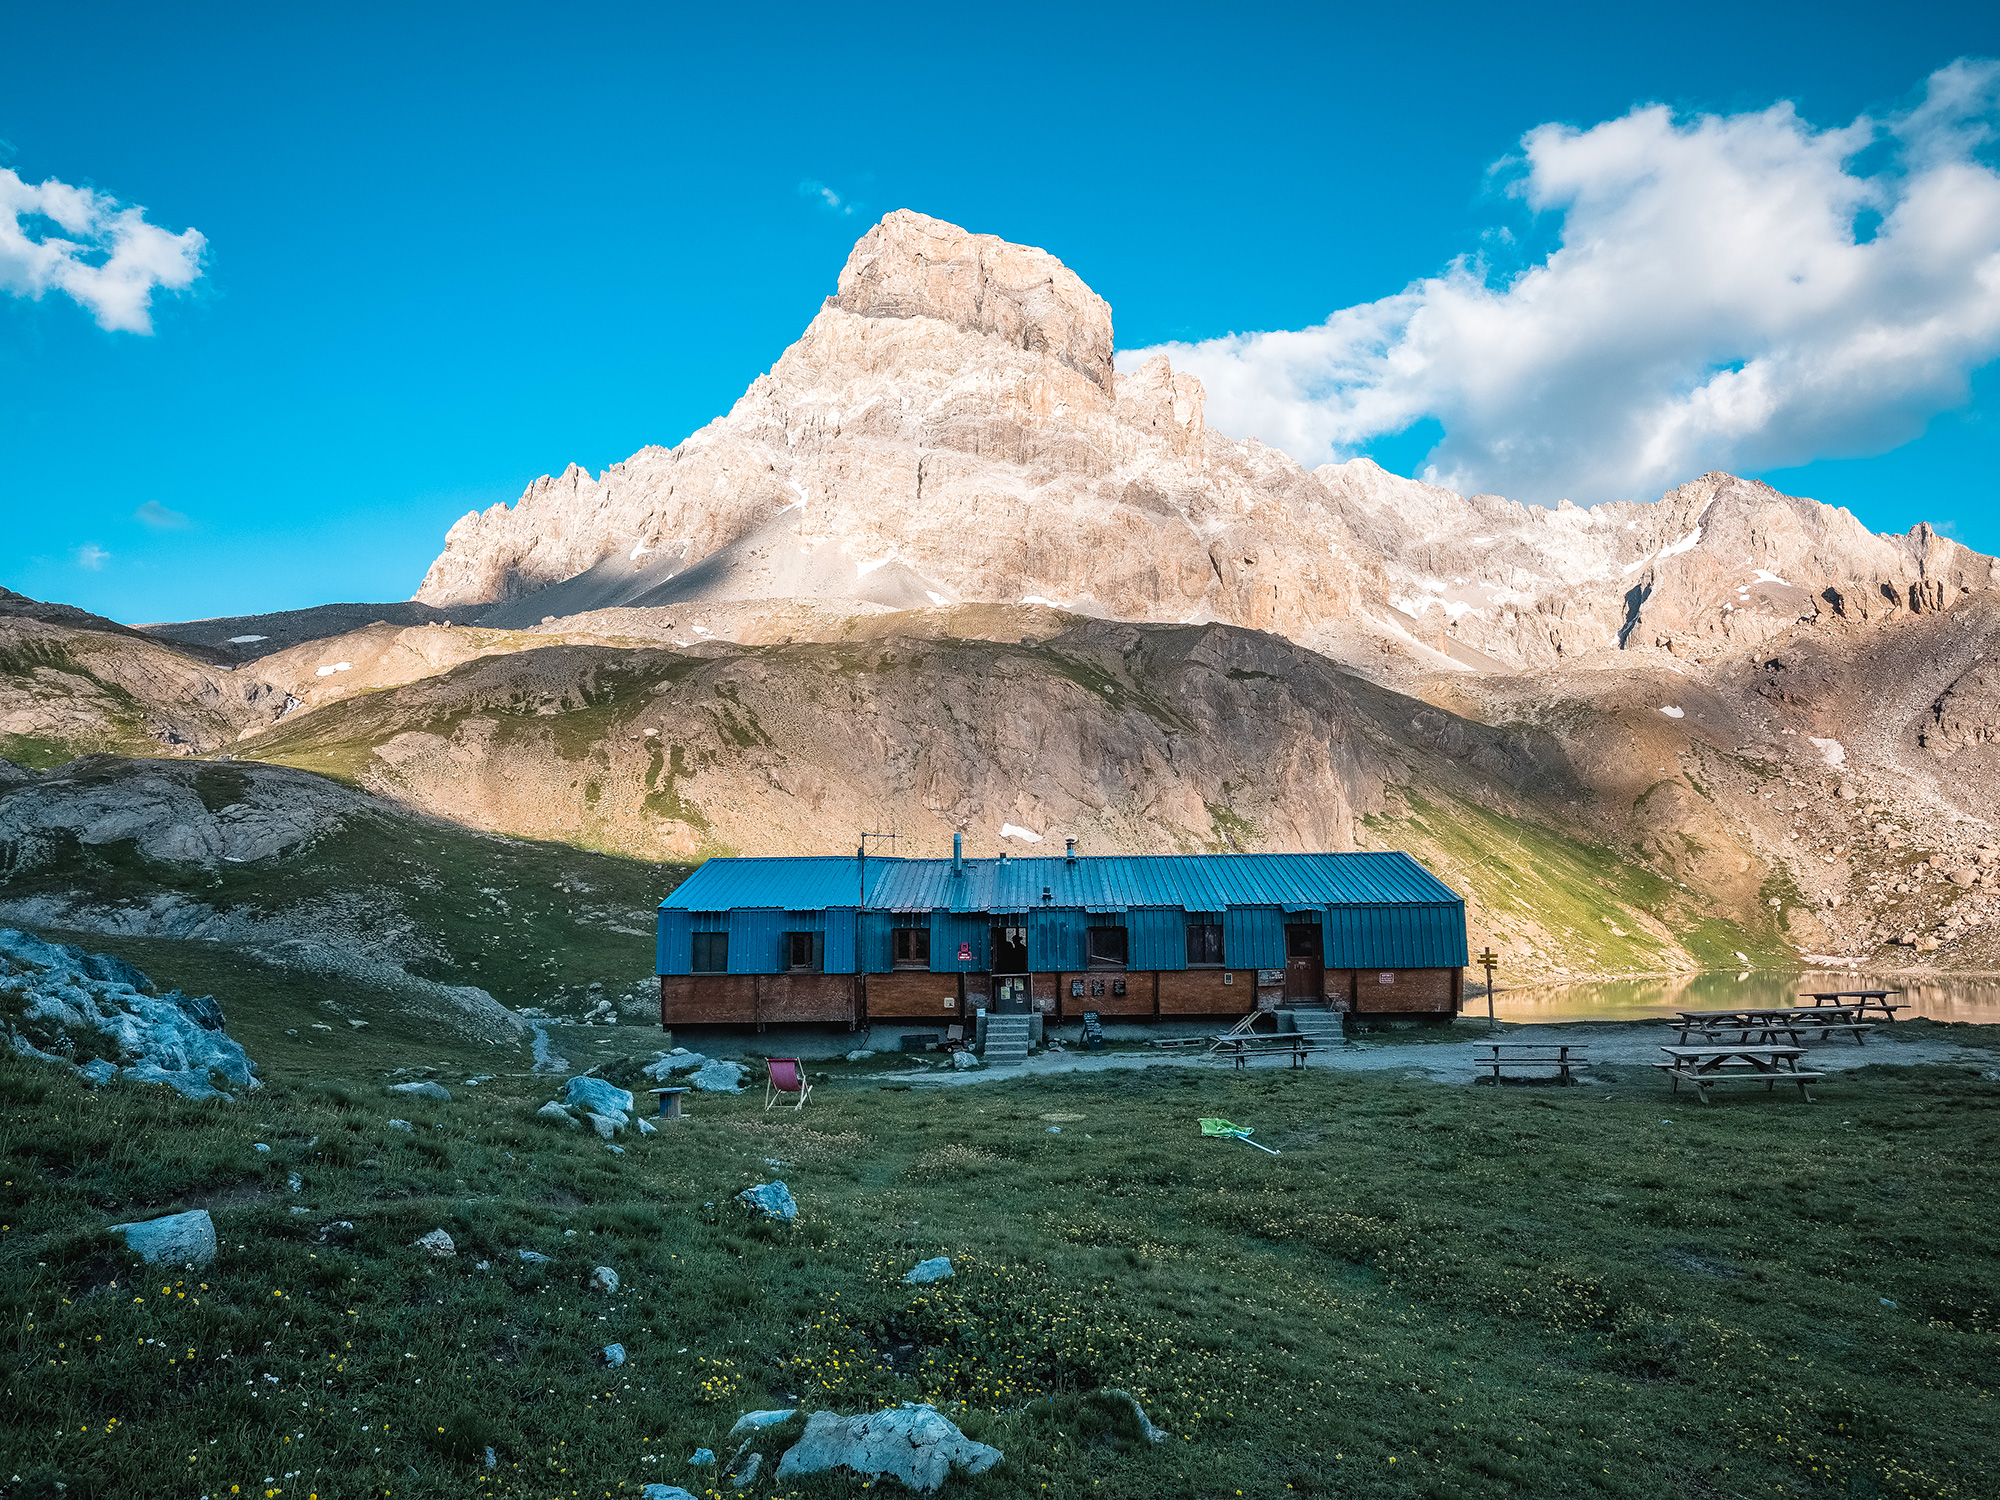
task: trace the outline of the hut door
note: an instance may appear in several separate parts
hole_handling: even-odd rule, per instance
[[[1324,1000],[1321,930],[1318,924],[1287,924],[1286,929],[1287,959],[1284,996],[1288,1002],[1320,1003]]]
[[[1026,976],[996,976],[993,983],[992,1013],[1003,1015],[1027,1015],[1031,1012],[1030,979]]]

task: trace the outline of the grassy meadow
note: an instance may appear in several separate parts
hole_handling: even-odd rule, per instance
[[[7,1497],[625,1496],[656,1480],[709,1496],[853,1496],[865,1482],[845,1473],[774,1485],[770,1471],[802,1419],[759,1441],[764,1477],[742,1492],[684,1461],[700,1445],[730,1459],[729,1427],[744,1410],[935,1401],[1006,1461],[946,1492],[991,1497],[1590,1496],[1990,1496],[2000,1492],[1993,1392],[2000,1265],[1993,1229],[2000,1084],[1976,1071],[1881,1064],[1827,1081],[1816,1104],[1746,1092],[1705,1108],[1636,1070],[1604,1087],[1464,1087],[1331,1071],[1153,1071],[931,1089],[881,1084],[866,1065],[832,1064],[803,1114],[763,1114],[760,1095],[692,1097],[688,1120],[608,1146],[531,1118],[558,1087],[503,1048],[313,1023],[319,1000],[223,997],[269,1084],[231,1105],[122,1084],[94,1094],[48,1066],[0,1057],[0,1346],[7,1362],[0,1487]],[[197,1205],[212,1211],[223,1251],[207,1269],[139,1268],[104,1226]],[[657,1032],[565,1029],[571,1058],[644,1057]],[[758,1223],[732,1195],[778,1176],[802,1205],[793,1225]],[[1208,1113],[1251,1125],[1281,1157],[1196,1133]],[[454,1092],[449,1104],[384,1093],[420,1064]],[[899,1279],[918,1258],[951,1255],[955,1279],[919,1289]],[[1110,1388],[1133,1391],[1170,1438],[1150,1445]],[[458,1254],[434,1260],[411,1241],[441,1226]],[[589,1290],[598,1265],[618,1271],[615,1296]],[[615,1340],[631,1357],[615,1371],[597,1357]]]

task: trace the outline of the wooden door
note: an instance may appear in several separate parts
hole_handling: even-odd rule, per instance
[[[1287,1002],[1322,1003],[1324,998],[1321,930],[1319,924],[1287,924],[1286,929],[1287,958],[1284,994]]]

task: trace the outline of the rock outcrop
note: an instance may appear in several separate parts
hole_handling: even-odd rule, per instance
[[[649,448],[594,479],[577,468],[537,481],[518,502],[459,520],[417,596],[434,607],[521,601],[482,616],[487,624],[524,625],[590,608],[752,597],[849,598],[902,607],[970,600],[1049,600],[1085,613],[1155,621],[1224,620],[1308,639],[1383,591],[1378,564],[1353,549],[1325,491],[1288,456],[1207,430],[1199,384],[1160,359],[1126,376],[1112,370],[1110,309],[1055,257],[899,210],[857,244],[833,295],[803,335],[727,414],[672,450]]]

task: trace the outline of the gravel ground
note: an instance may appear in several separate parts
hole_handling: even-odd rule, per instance
[[[944,1068],[893,1069],[872,1075],[877,1082],[906,1083],[914,1087],[952,1087],[1067,1074],[1170,1068],[1233,1071],[1234,1060],[1207,1056],[1194,1049],[1127,1047],[1094,1054],[1073,1049],[1035,1052],[1021,1067],[959,1070]],[[1314,1052],[1306,1065],[1312,1070],[1395,1072],[1436,1082],[1468,1085],[1490,1075],[1476,1065],[1485,1039],[1457,1037],[1397,1040],[1369,1038]],[[1975,1067],[1991,1076],[2000,1076],[2000,1056],[1989,1050],[1928,1036],[1904,1040],[1890,1037],[1888,1027],[1880,1027],[1860,1046],[1848,1037],[1803,1041],[1810,1071],[1842,1071],[1874,1064],[1945,1064]],[[1592,1068],[1648,1067],[1663,1060],[1661,1045],[1678,1045],[1676,1033],[1658,1023],[1576,1023],[1501,1028],[1495,1037],[1502,1042],[1540,1046],[1583,1045]],[[1292,1068],[1290,1055],[1258,1057],[1245,1065],[1259,1070]],[[1578,1075],[1589,1082],[1590,1067]]]

